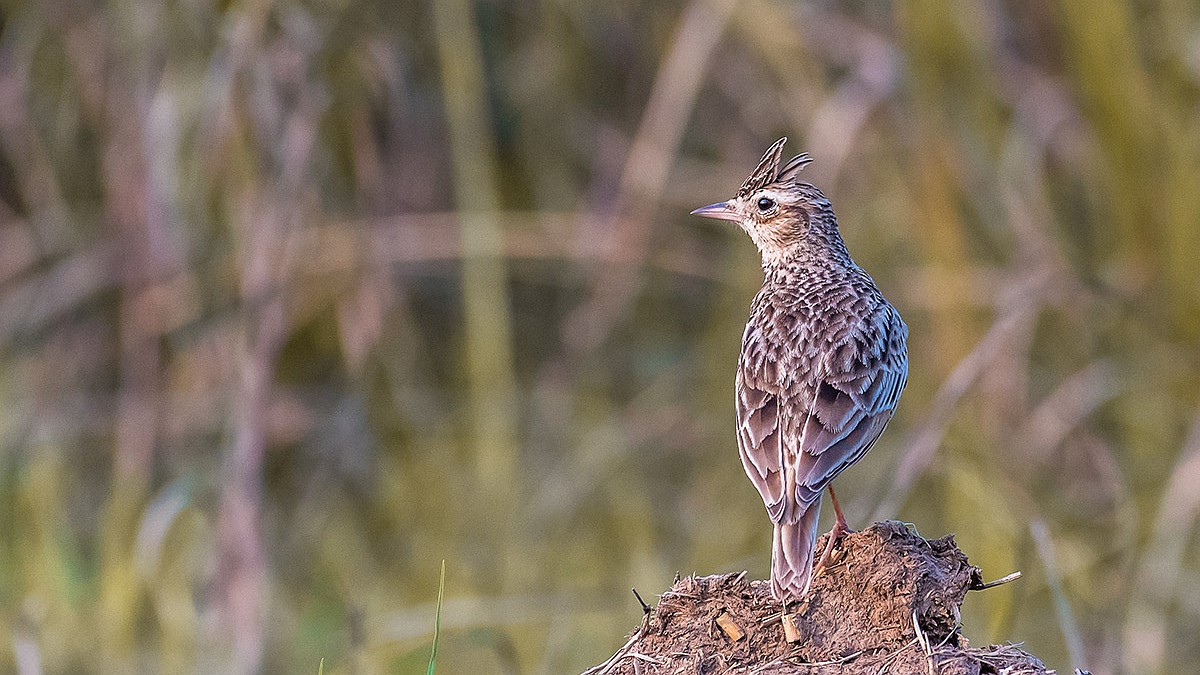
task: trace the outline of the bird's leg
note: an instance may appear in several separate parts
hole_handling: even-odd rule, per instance
[[[839,540],[843,534],[856,532],[848,527],[846,519],[838,501],[832,485],[828,485],[828,490],[835,513],[835,524],[832,532],[837,532]]]
[[[828,535],[827,543],[822,555],[814,567],[812,575],[814,577],[821,573],[829,564],[835,544],[846,534],[855,532],[848,527],[844,514],[841,509],[831,484],[828,489],[835,515],[835,522]]]

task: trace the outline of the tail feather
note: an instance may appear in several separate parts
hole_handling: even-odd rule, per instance
[[[819,500],[810,506],[795,523],[776,523],[774,529],[771,575],[772,594],[780,601],[799,601],[807,594],[811,581],[811,576],[818,530]]]

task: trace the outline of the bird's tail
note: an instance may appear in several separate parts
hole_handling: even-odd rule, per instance
[[[771,578],[772,592],[776,599],[784,602],[799,601],[806,595],[810,585],[816,542],[820,501],[809,506],[796,523],[776,523],[774,527]]]

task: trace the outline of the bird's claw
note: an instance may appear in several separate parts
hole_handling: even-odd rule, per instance
[[[836,545],[848,534],[855,533],[843,522],[835,522],[835,524],[828,534],[827,543],[821,557],[814,566],[812,574],[814,578],[822,573],[829,567],[833,561],[833,552]]]

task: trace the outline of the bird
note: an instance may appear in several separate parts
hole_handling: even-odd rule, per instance
[[[737,440],[743,467],[762,498],[773,525],[771,575],[771,594],[785,605],[806,599],[814,575],[828,564],[835,543],[850,531],[831,484],[836,476],[866,455],[892,417],[908,377],[907,325],[870,276],[853,260],[842,238],[831,203],[818,188],[799,179],[799,173],[812,159],[805,153],[781,164],[786,136],[773,143],[732,199],[695,209],[691,214],[738,223],[760,251],[764,281],[753,301],[742,341],[735,379]],[[821,559],[814,565],[821,497],[826,488],[829,492],[836,518]]]

